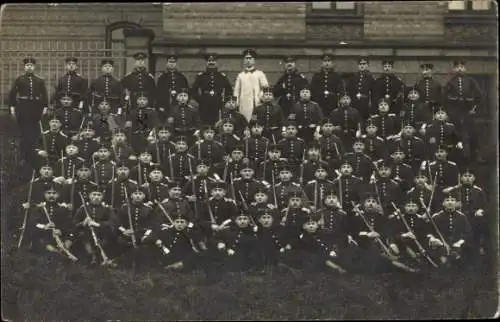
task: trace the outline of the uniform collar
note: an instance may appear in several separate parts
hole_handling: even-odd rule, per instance
[[[249,72],[252,73],[255,71],[256,71],[256,67],[254,66],[250,67],[245,68],[244,72],[247,73]]]

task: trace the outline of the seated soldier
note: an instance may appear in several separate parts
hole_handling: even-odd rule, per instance
[[[320,145],[316,142],[311,142],[308,146],[306,151],[307,157],[300,165],[299,170],[299,174],[298,181],[301,185],[310,181],[314,179],[314,175],[317,169],[322,168],[327,168],[329,164],[321,159]]]
[[[118,130],[114,132],[112,137],[111,146],[113,154],[111,157],[116,163],[124,163],[130,168],[136,162],[137,158],[135,155],[134,150],[127,141],[127,136],[122,130],[118,129]]]
[[[40,159],[38,162],[39,165],[46,164],[53,166],[55,166],[57,162],[69,141],[69,139],[66,134],[61,131],[61,122],[57,118],[53,118],[49,123],[49,130],[45,131],[41,133],[35,150],[40,157]]]
[[[149,142],[147,150],[153,157],[153,162],[159,164],[166,164],[169,158],[175,151],[175,144],[172,140],[172,131],[170,126],[166,125],[160,125],[155,128],[150,134],[148,138],[148,142]]]
[[[215,140],[221,143],[225,150],[226,155],[230,154],[235,146],[241,144],[241,138],[235,134],[235,125],[231,119],[224,119],[221,121],[220,132],[215,136]]]
[[[230,120],[233,125],[235,129],[234,133],[239,137],[243,137],[244,130],[247,129],[248,123],[246,119],[239,111],[239,107],[237,103],[237,100],[235,96],[230,95],[225,98],[224,107],[221,112],[219,116],[219,120],[215,124],[215,128],[221,128],[223,120]]]
[[[74,179],[75,174],[75,170],[81,167],[85,161],[84,159],[78,156],[79,151],[78,146],[70,142],[65,148],[66,155],[59,159],[55,167],[56,177],[62,177],[68,179]]]
[[[344,148],[340,139],[337,135],[334,134],[334,126],[330,118],[325,118],[322,122],[320,130],[316,135],[316,137],[320,146],[321,159],[328,162],[328,168],[331,169],[339,168],[340,166],[342,156],[344,153]],[[333,171],[331,171],[331,175],[333,175]]]
[[[215,132],[214,128],[210,125],[204,125],[201,129],[203,139],[196,141],[190,149],[189,153],[197,158],[197,160],[206,160],[210,164],[215,164],[223,161],[225,153],[224,147],[221,142],[215,140]]]
[[[67,136],[71,137],[75,136],[79,131],[82,126],[83,122],[83,114],[81,110],[77,108],[73,107],[74,96],[66,95],[62,95],[59,99],[60,106],[56,107],[55,114],[57,118],[61,121],[62,126],[62,130]]]
[[[278,179],[279,172],[282,167],[287,163],[286,159],[281,158],[281,151],[279,146],[275,144],[270,144],[267,153],[267,159],[261,163],[260,168],[259,166],[260,171],[258,177],[262,178],[262,180],[272,184]]]
[[[252,119],[250,122],[250,137],[244,139],[243,141],[245,148],[245,157],[251,160],[255,166],[255,172],[260,174],[260,165],[266,158],[267,151],[271,142],[266,138],[262,136],[263,130],[263,125],[257,122],[257,120]]]
[[[138,153],[143,150],[144,146],[148,144],[147,138],[150,132],[158,125],[159,117],[156,109],[150,106],[148,99],[145,95],[141,94],[137,97],[136,108],[131,110],[128,114],[125,124],[125,128],[129,130],[130,136],[130,144],[134,152]]]
[[[280,140],[281,134],[281,128],[284,124],[285,120],[282,109],[274,100],[273,87],[264,87],[263,89],[262,104],[255,107],[253,113],[253,117],[255,117],[257,123],[262,124],[264,129],[263,136],[269,140],[274,143]]]
[[[295,120],[297,124],[299,131],[298,136],[308,143],[313,140],[313,135],[319,125],[324,117],[323,112],[319,105],[315,102],[311,102],[311,92],[308,86],[304,86],[300,91],[300,101],[294,104],[291,111],[291,114],[295,115]]]

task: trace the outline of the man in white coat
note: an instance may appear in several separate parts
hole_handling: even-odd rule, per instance
[[[234,95],[237,99],[239,105],[240,113],[249,121],[250,121],[254,108],[260,104],[260,100],[262,96],[262,88],[269,86],[265,73],[255,68],[256,51],[252,49],[248,49],[243,52],[245,69],[239,73],[236,79],[234,91]]]

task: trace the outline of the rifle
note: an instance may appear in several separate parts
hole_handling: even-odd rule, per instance
[[[30,207],[28,206],[24,213],[24,217],[23,222],[21,229],[20,237],[18,243],[18,248],[20,248],[22,244],[24,234],[26,227],[29,210]],[[31,199],[32,193],[33,183],[35,179],[35,170],[33,170],[29,188],[28,196],[28,200],[27,202],[29,206],[30,202],[31,204]]]
[[[272,176],[272,184],[273,194],[274,202],[276,209],[279,209],[278,206],[276,193],[275,186],[275,181],[274,170],[273,168],[271,172]]]
[[[155,128],[154,130],[155,142],[155,146],[157,157],[157,162],[160,163],[162,162],[160,152],[158,143],[159,139],[158,134]]]
[[[92,158],[94,171],[95,181],[96,179],[96,183],[99,187],[99,182],[98,173],[97,169],[94,155],[92,153]]]
[[[70,204],[72,208],[73,210],[74,208],[74,202],[75,184],[75,165],[73,165],[72,170],[72,182],[70,192]]]
[[[115,188],[115,180],[113,177],[111,184],[111,198],[110,202],[111,204],[111,208],[114,208],[114,204]],[[113,176],[115,172],[115,167],[113,163]]]
[[[419,241],[415,237],[414,241],[420,253],[421,254],[426,258],[431,265],[437,268],[438,266],[430,257],[425,250]],[[391,204],[396,211],[397,214],[403,223],[408,232],[414,234],[414,233],[403,215],[400,210],[394,203],[395,202],[391,202]]]
[[[341,206],[343,206],[343,202],[342,199],[343,195],[342,188],[342,177],[340,172],[336,169],[335,170],[335,171],[338,177],[339,191],[339,196],[338,194],[339,201]]]
[[[64,176],[64,153],[62,149],[61,150],[61,176],[65,177]]]
[[[166,211],[162,205],[161,202],[160,202],[156,199],[155,198],[154,203],[156,203],[162,212],[169,221],[172,224],[170,225],[174,225],[174,221],[173,220]]]
[[[133,247],[136,248],[138,247],[134,228],[133,225],[131,212],[130,203],[128,196],[127,190],[128,189],[124,188],[125,198],[127,205],[127,210],[128,216],[129,226],[132,231],[132,235],[131,236]]]
[[[45,135],[44,134],[43,126],[41,121],[39,121],[39,125],[41,133],[42,142],[44,151],[48,154],[47,155],[45,158],[47,159],[47,163],[49,159],[48,152],[48,147]],[[50,133],[50,128],[49,131]]]
[[[207,204],[208,210],[210,216],[211,224],[216,225],[216,221],[214,216],[210,205],[208,201],[210,200],[207,200]],[[208,190],[207,185],[205,180],[204,185],[205,194],[208,196]]]
[[[235,192],[233,179],[232,172],[230,174],[230,179],[231,193],[233,197],[233,198],[236,202],[236,194]]]
[[[57,245],[59,249],[67,255],[69,259],[73,261],[77,261],[79,259],[69,251],[65,246],[61,239],[55,232],[56,228],[55,227],[51,229],[52,231],[52,236],[56,242]],[[53,221],[52,221],[48,212],[45,206],[42,206],[43,211],[46,216],[47,219],[49,224],[53,224]]]
[[[227,178],[227,174],[229,163],[229,156],[227,156],[223,173],[223,180],[225,183]]]
[[[372,173],[372,177],[374,180],[373,185],[374,183],[375,190],[377,197],[377,201],[379,205],[383,216],[385,217],[384,215],[384,211],[383,206],[381,202],[380,196],[377,184],[377,181],[374,173]]]
[[[304,149],[302,157],[302,161],[300,165],[300,171],[299,182],[301,186],[303,183],[304,168],[304,164],[306,152],[306,150]]]
[[[101,256],[103,260],[102,265],[110,264],[113,261],[108,259],[108,257],[104,251],[104,250],[100,244],[96,234],[93,227],[89,225],[88,227],[89,227],[95,246],[99,249],[100,253]],[[90,216],[86,207],[86,203],[84,198],[80,191],[79,194],[82,201],[82,205],[87,219],[92,220]]]
[[[172,161],[172,156],[169,148],[168,150],[169,166],[170,175],[172,180],[174,180],[174,173]]]
[[[389,248],[384,244],[380,238],[381,237],[376,237],[375,240],[376,242],[382,249],[384,257],[388,258],[389,260],[393,261],[397,260],[397,257],[392,254],[391,253]],[[374,232],[373,228],[368,221],[359,208],[359,205],[356,205],[352,200],[351,202],[353,206],[353,209],[362,219],[367,228],[371,231],[369,232]]]
[[[192,180],[192,193],[196,200],[194,202],[194,206],[195,218],[199,218],[198,215],[198,198],[196,194],[195,180],[195,176],[193,175],[193,171],[191,165],[191,160],[188,156],[188,164]]]
[[[446,250],[446,255],[449,256],[450,254],[450,247],[444,238],[444,237],[429,212],[425,205],[425,204],[422,198],[419,198],[420,202],[424,209],[428,218],[432,225],[434,229],[444,246]]]
[[[266,174],[266,165],[268,149],[269,141],[268,139],[266,142],[264,157],[263,164],[263,171],[262,180],[263,182],[266,178],[265,176]]]

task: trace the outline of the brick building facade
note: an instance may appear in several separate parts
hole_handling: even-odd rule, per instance
[[[448,79],[454,57],[461,56],[468,60],[468,72],[476,77],[487,96],[485,105],[480,111],[488,119],[497,108],[496,57],[496,2],[485,0],[461,0],[456,1],[401,1],[257,3],[221,3],[51,4],[11,4],[2,7],[2,25],[0,30],[2,59],[0,82],[3,99],[14,77],[22,71],[21,59],[28,54],[39,59],[38,73],[46,79],[50,89],[64,69],[64,56],[74,55],[80,58],[80,72],[91,79],[99,75],[99,60],[110,55],[117,61],[116,76],[120,77],[130,69],[132,52],[141,49],[150,53],[150,71],[157,73],[164,69],[166,54],[176,53],[180,57],[178,65],[192,83],[196,74],[204,68],[203,52],[216,52],[220,55],[219,65],[232,82],[242,67],[241,51],[248,47],[255,47],[259,54],[258,67],[265,71],[271,83],[275,82],[284,69],[279,58],[286,53],[298,56],[297,66],[309,79],[319,67],[320,55],[326,51],[336,56],[336,69],[345,75],[356,70],[356,55],[367,55],[371,57],[371,70],[376,74],[381,72],[381,57],[392,56],[396,59],[395,72],[408,84],[414,84],[419,74],[419,63],[434,62],[436,77],[443,82]],[[123,32],[124,28],[136,30],[131,32]]]

